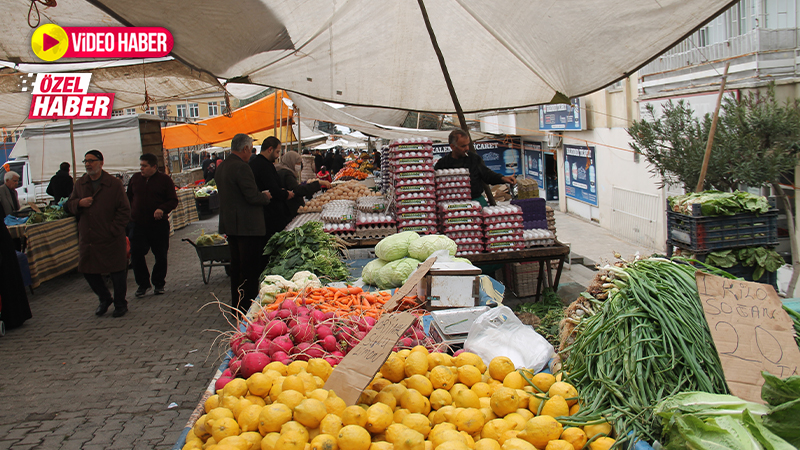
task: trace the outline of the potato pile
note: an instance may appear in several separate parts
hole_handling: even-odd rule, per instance
[[[326,192],[306,202],[305,206],[301,207],[298,211],[300,213],[319,212],[322,210],[322,206],[333,200],[356,200],[360,197],[375,196],[381,196],[380,193],[370,191],[368,188],[358,181],[352,180],[334,186]]]
[[[567,425],[569,416],[576,414],[580,408],[575,387],[550,374],[541,373],[534,376],[529,383],[508,357],[495,357],[488,366],[475,354],[464,352],[455,357],[442,353],[429,353],[425,347],[419,346],[391,354],[356,405],[349,406],[333,392],[322,389],[333,368],[324,360],[295,361],[287,366],[274,361],[247,380],[234,379],[205,403],[206,414],[200,417],[188,435],[184,449],[225,450],[235,449],[250,450],[581,450],[608,450],[614,443],[611,426],[607,422],[580,427]]]

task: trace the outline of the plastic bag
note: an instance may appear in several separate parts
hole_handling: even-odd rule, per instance
[[[554,352],[553,346],[542,336],[537,333],[531,326],[525,325],[519,320],[510,308],[501,305],[487,311],[476,319],[470,328],[464,347],[466,351],[478,354],[487,366],[495,356],[505,356],[511,359],[516,368],[526,368],[536,372],[541,371],[548,363]]]

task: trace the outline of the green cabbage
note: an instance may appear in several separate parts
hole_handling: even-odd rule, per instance
[[[415,240],[409,244],[408,251],[409,256],[418,260],[423,261],[436,251],[441,250],[447,250],[452,258],[457,252],[457,246],[455,242],[447,236],[439,235],[427,235]]]
[[[404,257],[408,256],[408,248],[410,243],[420,238],[420,236],[415,232],[408,231],[404,232],[401,232],[383,239],[375,246],[375,253],[377,257],[385,261],[394,261]]]
[[[417,267],[420,262],[415,259],[406,257],[398,260],[392,261],[384,265],[377,273],[377,284],[379,288],[384,289],[402,286],[410,275]]]
[[[376,259],[371,261],[365,265],[362,271],[362,279],[365,284],[372,285],[377,285],[377,272],[389,262],[380,259]]]

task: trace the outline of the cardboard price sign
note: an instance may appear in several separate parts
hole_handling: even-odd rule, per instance
[[[364,389],[368,386],[377,372],[386,360],[397,342],[403,334],[416,320],[415,316],[406,312],[392,314],[384,314],[362,341],[348,353],[336,367],[326,382],[323,389],[332,390],[349,405],[355,405]]]
[[[761,375],[762,369],[781,378],[799,374],[800,352],[793,336],[793,322],[784,310],[777,294],[771,285],[729,279],[697,271],[696,276],[698,291],[706,318],[719,355],[728,386],[732,394],[749,401],[763,403],[761,399],[761,387],[764,381]]]

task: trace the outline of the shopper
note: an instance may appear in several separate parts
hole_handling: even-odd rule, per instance
[[[344,166],[345,164],[345,159],[342,154],[344,150],[336,150],[333,157],[332,163],[330,167],[332,176],[335,177]]]
[[[326,181],[331,184],[332,178],[330,172],[328,172],[327,167],[323,165],[320,169],[320,170],[317,174],[317,179]]]
[[[230,273],[232,306],[245,314],[258,292],[260,271],[258,269],[263,246],[259,247],[263,240],[266,230],[264,222],[263,206],[269,204],[271,195],[267,190],[259,191],[252,170],[246,161],[249,157],[253,140],[247,134],[237,134],[231,141],[231,155],[217,168],[216,180],[220,198],[219,233],[227,235],[231,256]]]
[[[102,152],[95,150],[90,150],[85,154],[84,161],[86,173],[77,181],[66,205],[68,210],[77,217],[79,240],[79,262],[78,269],[84,276],[94,293],[98,296],[100,304],[94,313],[99,316],[105,314],[113,301],[115,308],[112,316],[121,317],[128,312],[126,297],[127,283],[127,246],[125,230],[130,220],[130,205],[120,180],[103,170],[104,161]],[[101,275],[110,273],[114,291],[113,299]]]
[[[62,162],[59,169],[51,179],[46,190],[46,193],[54,198],[54,204],[58,204],[62,198],[69,198],[72,192],[74,185],[73,178],[69,174],[70,164],[66,162]]]
[[[212,154],[210,157],[207,153],[206,155],[206,159],[204,159],[201,165],[205,182],[207,182],[214,178],[215,171],[216,167],[216,154]]]
[[[277,138],[270,136],[263,141],[259,155],[249,163],[254,175],[258,190],[268,190],[271,194],[271,202],[262,209],[266,228],[263,242],[261,246],[262,251],[270,237],[285,227],[285,219],[287,208],[286,202],[295,195],[282,187],[274,163],[280,155],[281,143]],[[268,262],[270,255],[261,255],[260,270],[264,269]]]
[[[130,236],[131,256],[135,280],[138,287],[134,295],[141,298],[153,286],[155,295],[165,294],[165,280],[168,266],[167,257],[169,246],[170,225],[168,218],[169,213],[177,207],[178,201],[173,181],[169,176],[158,171],[158,160],[156,155],[147,153],[140,156],[140,172],[133,175],[130,179],[127,190],[127,197],[131,205],[132,230]],[[152,275],[148,269],[145,256],[151,250],[155,258]]]
[[[489,169],[479,155],[469,152],[470,137],[466,132],[460,129],[455,129],[449,135],[448,139],[451,150],[451,152],[440,159],[434,166],[435,170],[455,168],[465,168],[469,169],[471,198],[486,206],[488,206],[483,196],[483,183],[492,185],[505,183],[516,184],[515,176],[503,176]]]
[[[302,167],[302,158],[296,151],[289,151],[281,157],[279,163],[275,165],[280,182],[282,188],[293,193],[293,197],[286,202],[286,211],[284,215],[283,229],[297,214],[299,208],[305,204],[304,198],[309,197],[320,190],[323,187],[330,188],[331,182],[323,180],[300,184],[299,180]]]
[[[0,207],[2,207],[3,213],[3,217],[14,213],[20,209],[18,198],[18,194],[15,189],[19,186],[20,175],[13,171],[9,171],[4,174],[3,185],[0,185]]]
[[[21,325],[32,316],[13,240],[4,222],[0,219],[0,308],[2,313],[0,317],[8,329],[15,328]]]

